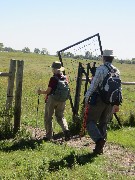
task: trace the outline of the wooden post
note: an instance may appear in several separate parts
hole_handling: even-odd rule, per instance
[[[81,90],[82,76],[82,65],[79,61],[78,74],[76,88],[75,100],[74,105],[74,115],[77,115],[78,113],[79,108],[80,96]]]
[[[122,85],[135,85],[135,82],[121,82]]]
[[[10,66],[9,71],[8,75],[9,73],[8,82],[7,92],[6,107],[7,112],[8,111],[12,108],[13,94],[14,83],[16,68],[16,60],[12,60],[11,58],[10,62]],[[9,120],[10,122],[10,119]]]
[[[87,74],[86,79],[85,86],[84,97],[87,91],[88,82],[89,78],[89,73],[90,67],[90,63],[88,63],[87,66],[87,72],[86,72]]]
[[[16,133],[20,128],[21,111],[21,106],[22,90],[23,74],[24,61],[17,61],[17,67],[16,80],[16,84],[15,99],[15,105],[14,120],[14,133]]]

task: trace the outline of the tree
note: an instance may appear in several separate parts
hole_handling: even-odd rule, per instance
[[[85,54],[85,58],[88,59],[92,58],[92,53],[91,53],[88,51],[86,51]]]
[[[4,47],[4,49],[3,50],[7,52],[14,52],[15,50],[10,47]]]
[[[66,57],[73,58],[74,56],[74,54],[70,52],[67,52],[63,55]]]
[[[4,46],[3,43],[0,43],[0,51],[3,51]]]
[[[41,53],[41,54],[46,55],[50,54],[49,53],[47,49],[46,48],[42,48]]]
[[[37,48],[35,48],[34,50],[34,54],[35,53],[39,54],[40,52],[41,51]]]
[[[24,47],[26,48],[22,49],[22,52],[26,53],[30,53],[30,49],[28,47]]]

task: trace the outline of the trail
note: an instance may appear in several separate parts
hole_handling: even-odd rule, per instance
[[[111,173],[115,171],[116,174],[116,171],[120,173],[128,176],[134,179],[135,179],[135,151],[132,151],[126,148],[114,143],[106,142],[104,149],[104,152],[103,157],[104,155],[107,159],[109,164],[108,165],[105,170]],[[67,143],[68,146],[73,147],[78,149],[82,149],[86,148],[90,150],[91,153],[95,146],[95,144],[94,143],[89,136],[85,136],[80,138],[79,136],[73,136],[69,141],[65,142],[62,137],[59,137],[52,141],[53,142],[59,144]],[[33,137],[31,138],[35,138],[35,131],[36,133],[36,138],[39,139],[43,139],[43,138],[45,135],[45,131],[38,128],[37,127],[36,132],[34,128],[31,128],[27,129],[31,132]]]

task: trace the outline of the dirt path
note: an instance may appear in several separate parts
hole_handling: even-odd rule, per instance
[[[108,160],[109,164],[106,170],[112,172],[117,169],[121,174],[124,174],[131,177],[134,177],[135,180],[135,152],[133,152],[119,145],[113,143],[109,143],[107,142],[104,148],[104,156],[106,156]],[[74,147],[79,148],[79,149],[87,147],[90,148],[90,152],[95,146],[95,145],[92,140],[88,137],[83,137],[80,139],[81,138],[76,138],[71,140],[67,142],[68,145]]]
[[[106,170],[112,172],[117,169],[117,171],[128,176],[133,177],[134,180],[135,178],[135,152],[129,150],[119,145],[113,143],[109,143],[107,142],[104,148],[104,156],[106,156],[109,164]],[[69,146],[74,147],[78,149],[82,149],[86,148],[86,147],[90,149],[90,151],[91,153],[93,148],[94,150],[95,145],[94,143],[89,136],[82,137],[80,138],[79,136],[75,136],[65,143]],[[38,139],[42,139],[45,135],[45,134],[44,130],[39,129],[29,128],[29,130],[32,134],[33,138],[35,138],[35,132],[36,134],[36,138]],[[61,139],[63,138],[59,138],[54,140],[52,140],[56,143],[62,144],[66,142]]]

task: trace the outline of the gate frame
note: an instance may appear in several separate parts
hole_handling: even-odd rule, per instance
[[[83,76],[81,75],[83,74],[79,71],[81,71],[85,74],[88,81],[89,81],[89,78],[88,73],[89,75],[88,71],[89,71],[88,69],[86,73],[84,69],[81,64],[82,63],[80,63],[78,71],[78,76],[76,87],[75,101],[73,105],[73,99],[72,101],[71,94],[69,98],[73,114],[74,115],[78,115],[79,105],[79,93],[77,92],[78,90],[81,91],[80,84],[82,80],[82,77],[80,78],[79,76]],[[103,52],[101,42],[99,33],[96,34],[85,39],[69,46],[65,48],[60,50],[57,52],[58,54],[59,59],[63,67],[63,63],[61,54],[62,52],[71,48],[84,42],[97,36],[98,38],[99,45],[101,54],[102,56]],[[85,92],[86,90],[86,84],[89,82],[86,82],[85,87]],[[65,71],[64,74],[65,76]]]

